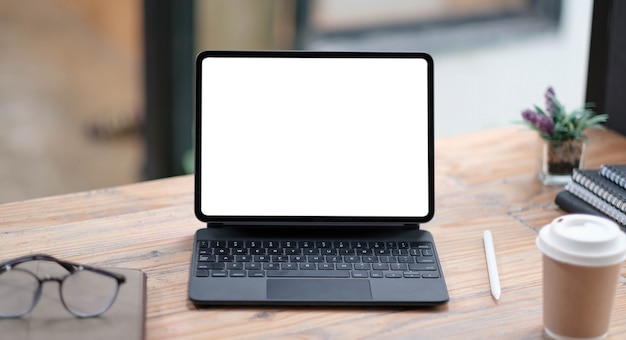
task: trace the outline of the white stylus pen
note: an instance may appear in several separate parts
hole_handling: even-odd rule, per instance
[[[501,294],[501,290],[498,271],[496,262],[495,253],[492,234],[489,230],[485,230],[483,234],[483,238],[487,265],[488,271],[491,290],[493,297],[497,300],[499,300]]]

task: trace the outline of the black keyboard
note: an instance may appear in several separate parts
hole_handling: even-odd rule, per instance
[[[194,276],[201,277],[306,277],[333,278],[374,278],[387,279],[410,278],[439,278],[439,271],[434,256],[433,245],[429,242],[402,242],[350,241],[268,241],[213,240],[209,241],[197,241],[197,267]]]

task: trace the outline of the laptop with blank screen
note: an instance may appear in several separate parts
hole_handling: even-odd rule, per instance
[[[195,214],[208,225],[195,233],[188,291],[190,301],[197,305],[436,305],[449,301],[448,292],[432,235],[419,227],[434,215],[433,60],[428,54],[405,52],[238,51],[205,51],[198,55],[196,63],[196,131]]]

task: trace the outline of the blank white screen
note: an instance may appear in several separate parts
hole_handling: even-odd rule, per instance
[[[260,216],[326,216],[419,217],[428,215],[428,103],[427,62],[422,59],[352,58],[258,58],[210,57],[202,60],[201,111],[201,211],[205,215]]]

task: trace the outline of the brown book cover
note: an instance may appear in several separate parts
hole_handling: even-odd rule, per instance
[[[19,318],[0,318],[0,338],[4,338],[16,340],[27,340],[44,339],[48,340],[84,338],[92,340],[105,339],[144,339],[145,333],[146,276],[142,271],[133,269],[103,268],[109,271],[119,273],[125,276],[126,282],[120,286],[118,296],[110,309],[100,316],[91,318],[77,318],[65,309],[60,299],[58,283],[52,282],[47,282],[43,285],[42,294],[37,304],[31,312]]]

